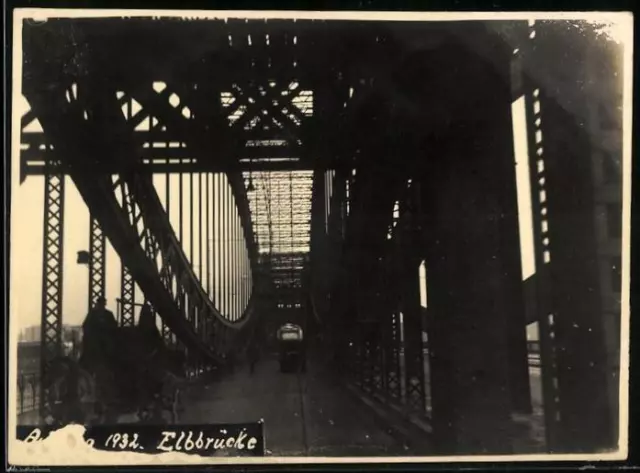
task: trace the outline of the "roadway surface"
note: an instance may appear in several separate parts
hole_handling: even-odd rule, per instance
[[[253,375],[246,364],[239,365],[235,372],[209,384],[191,387],[183,399],[186,407],[179,423],[234,423],[264,421],[266,454],[277,456],[386,456],[407,455],[407,449],[390,433],[372,418],[371,412],[329,377],[327,372],[310,362],[306,373],[280,373],[278,362],[272,358],[258,362]]]

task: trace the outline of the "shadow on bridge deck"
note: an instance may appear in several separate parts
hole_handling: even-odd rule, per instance
[[[250,373],[247,364],[240,364],[233,373],[206,385],[192,387],[184,396],[185,412],[181,415],[180,423],[237,423],[264,420],[266,450],[270,456],[404,456],[410,454],[402,442],[373,419],[370,412],[356,400],[319,365],[309,362],[307,373],[281,373],[276,359],[264,359],[256,365],[254,373]]]

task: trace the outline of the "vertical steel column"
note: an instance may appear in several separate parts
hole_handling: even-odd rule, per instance
[[[238,236],[237,248],[238,276],[238,317],[240,317],[242,313],[243,303],[244,298],[243,294],[244,288],[243,282],[244,278],[244,266],[242,249],[243,235],[242,228],[239,210],[237,214],[238,224],[238,230],[237,228]]]
[[[232,301],[233,319],[237,320],[238,315],[237,311],[238,289],[238,270],[236,257],[237,243],[237,238],[238,234],[237,229],[237,213],[234,199],[232,197],[232,227],[233,233],[231,250],[233,275],[232,279],[233,283],[233,290],[232,288],[233,297]]]
[[[88,304],[89,310],[95,306],[98,297],[105,295],[106,256],[106,239],[99,224],[95,218],[91,218],[90,225],[90,234],[89,251],[90,255],[89,268],[89,297]]]
[[[224,251],[225,241],[225,218],[226,214],[225,210],[226,204],[226,200],[225,173],[220,173],[219,202],[218,206],[219,212],[218,218],[219,230],[218,235],[219,239],[218,243],[219,267],[219,279],[218,283],[219,293],[219,309],[221,314],[225,315],[225,282],[225,262]]]
[[[214,303],[217,309],[219,299],[217,291],[218,279],[219,281],[218,266],[219,256],[217,252],[219,224],[219,212],[217,208],[219,204],[219,187],[217,183],[218,177],[218,173],[212,173],[211,200],[211,229],[212,251],[211,257],[212,277],[212,296]]]
[[[243,312],[245,311],[248,305],[249,299],[250,281],[249,276],[250,270],[248,256],[248,251],[247,247],[248,243],[245,237],[244,242],[243,248],[244,260],[244,280],[243,278],[244,286],[244,303]]]
[[[545,397],[545,404],[554,403],[557,409],[551,447],[557,451],[570,452],[595,451],[616,447],[618,435],[614,430],[613,410],[608,398],[608,383],[612,382],[608,372],[603,315],[603,302],[599,286],[598,247],[594,214],[595,191],[592,175],[592,161],[584,158],[592,153],[593,142],[575,116],[569,115],[556,101],[542,90],[534,89],[529,124],[533,124],[531,148],[537,156],[532,175],[532,189],[535,206],[535,222],[536,254],[541,259],[538,263],[544,272],[548,292],[541,294],[539,318],[541,342],[547,345],[547,357],[541,361],[555,367],[555,379],[547,391],[553,398]],[[562,134],[557,128],[561,123],[563,130]],[[584,96],[583,101],[588,102],[591,98]]]
[[[242,276],[240,256],[240,240],[241,236],[240,227],[240,222],[237,204],[236,205],[235,218],[236,224],[235,226],[236,230],[235,253],[236,279],[236,320],[239,319],[241,311],[242,295]]]
[[[227,188],[227,246],[225,251],[227,262],[226,267],[227,265],[227,311],[231,320],[233,320],[233,301],[232,296],[233,292],[233,280],[232,282],[233,273],[232,262],[233,264],[232,253],[233,236],[232,215],[232,196],[230,184]]]
[[[241,296],[240,301],[240,314],[243,315],[246,305],[246,262],[243,241],[244,243],[243,233],[241,230],[240,253],[240,260],[241,268],[240,272],[241,276],[240,281],[240,292]]]
[[[240,305],[241,309],[241,314],[244,313],[246,306],[246,287],[247,283],[246,258],[245,249],[244,245],[245,241],[243,237],[242,238],[240,247],[241,277],[240,283],[241,293],[241,301]],[[242,231],[240,235],[245,235]]]
[[[228,217],[229,227],[229,235],[227,251],[229,278],[229,290],[228,309],[231,320],[235,319],[234,295],[235,283],[234,252],[233,254],[235,233],[233,206],[233,195],[229,187],[229,213]]]
[[[206,189],[205,194],[205,223],[206,229],[205,233],[206,245],[206,284],[206,291],[211,299],[211,264],[210,266],[211,258],[211,251],[210,240],[211,236],[210,231],[210,181],[211,173],[207,172],[205,182]]]
[[[65,182],[65,175],[54,175],[46,172],[44,179],[45,188],[44,193],[43,250],[42,296],[41,331],[40,388],[40,417],[46,423],[52,407],[47,404],[48,392],[47,385],[50,363],[58,356],[62,355],[62,318],[63,296],[63,271]]]
[[[236,248],[237,284],[236,282],[237,303],[236,301],[237,309],[237,318],[240,318],[242,307],[242,281],[243,273],[242,269],[241,252],[241,241],[242,235],[240,223],[239,212],[236,206],[236,231],[237,235]]]
[[[249,300],[250,300],[253,294],[253,279],[252,262],[250,256],[251,255],[248,255],[249,275],[248,296]]]
[[[216,197],[214,204],[215,210],[215,216],[214,220],[215,226],[215,247],[214,251],[215,257],[214,261],[216,269],[215,283],[216,307],[222,313],[221,281],[222,281],[222,258],[220,250],[220,244],[222,223],[222,212],[221,208],[222,200],[222,195],[221,174],[217,173],[215,177]]]
[[[171,207],[170,190],[171,184],[170,173],[168,170],[165,174],[165,197],[167,218],[170,222],[171,211]],[[161,334],[163,339],[166,345],[170,336],[170,331],[163,319],[161,322]],[[170,159],[168,157],[166,162],[167,166],[170,162]]]
[[[516,197],[502,183],[513,179],[513,148],[510,110],[511,94],[508,82],[497,78],[495,70],[460,50],[460,62],[470,69],[452,72],[462,85],[457,89],[473,95],[477,105],[462,117],[452,133],[433,143],[432,152],[447,158],[431,164],[426,182],[420,184],[425,195],[421,207],[431,211],[427,235],[430,241],[426,249],[430,288],[429,299],[429,334],[434,436],[438,453],[455,454],[469,453],[506,454],[512,450],[513,432],[509,386],[510,329],[512,273],[504,274],[511,261],[511,248],[505,248],[507,202]],[[495,49],[500,63],[507,70],[512,51],[505,49]],[[455,176],[455,181],[448,181],[446,176]]]
[[[167,170],[165,177],[165,197],[167,218],[171,223],[170,217],[171,215],[171,173]],[[171,332],[169,328],[166,324],[164,320],[161,320],[161,335],[165,345],[169,346],[171,343]],[[170,163],[170,159],[168,158],[166,159],[167,165]]]
[[[556,357],[554,339],[556,335],[553,325],[554,319],[554,305],[552,300],[551,287],[552,283],[550,265],[545,263],[545,257],[550,262],[550,251],[543,242],[549,228],[547,203],[545,186],[547,170],[545,164],[545,156],[533,154],[536,147],[536,130],[533,125],[540,110],[534,110],[534,103],[540,99],[533,95],[533,87],[530,83],[528,92],[525,96],[525,104],[526,108],[529,156],[529,165],[531,185],[531,199],[533,219],[534,247],[536,270],[536,311],[538,319],[543,396],[543,404],[545,415],[545,433],[548,448],[553,449],[559,447],[560,412]],[[540,197],[541,193],[544,197],[542,201]]]
[[[237,252],[237,214],[235,204],[232,202],[232,231],[233,231],[231,252],[232,260],[232,268],[233,274],[232,279],[233,287],[232,291],[233,295],[232,304],[233,319],[237,321],[238,313],[238,308],[237,304],[238,298],[238,281]]]
[[[222,178],[227,175],[222,173],[221,178],[220,195],[221,199],[220,204],[220,235],[219,246],[220,268],[220,279],[219,283],[220,297],[220,311],[226,318],[226,273],[225,269],[226,263],[225,251],[226,243],[226,207],[227,203],[226,194],[226,179]]]
[[[510,420],[511,402],[508,386],[508,354],[507,315],[497,304],[504,296],[499,274],[501,248],[497,222],[491,220],[500,211],[490,206],[489,189],[480,183],[497,181],[499,175],[488,177],[484,173],[491,174],[488,165],[479,176],[478,167],[470,168],[462,165],[460,157],[472,152],[471,147],[479,140],[469,137],[473,132],[469,124],[466,133],[458,138],[457,145],[468,144],[469,149],[433,150],[448,157],[447,163],[459,162],[447,175],[456,175],[456,186],[439,186],[435,214],[430,227],[427,265],[430,269],[430,291],[429,306],[433,315],[429,330],[434,437],[439,454],[480,453],[508,453],[510,449]],[[470,202],[479,202],[478,195],[485,195],[483,208]],[[490,130],[478,130],[474,133],[492,136]],[[434,172],[431,188],[441,179]],[[476,153],[487,152],[478,147]],[[460,187],[466,189],[464,194],[459,192]],[[451,261],[466,262],[454,265]]]
[[[189,228],[189,252],[188,257],[190,265],[195,274],[194,255],[194,233],[195,229],[194,206],[194,176],[191,170],[189,173]],[[193,318],[194,316],[193,305],[187,293],[185,299],[187,309],[186,314],[188,321],[192,324],[194,323]],[[190,357],[189,365],[192,369],[193,358],[189,352]]]
[[[121,304],[120,302],[121,315],[120,322],[121,326],[135,326],[135,308],[134,304],[135,300],[135,283],[132,275],[126,266],[124,262],[121,262]]]
[[[245,234],[244,226],[242,224],[242,229],[241,233],[242,237],[242,242],[241,246],[243,267],[243,302],[242,313],[244,313],[248,304],[248,271],[249,273],[247,255],[248,255],[247,244],[247,240]]]
[[[229,317],[229,267],[228,269],[229,261],[228,255],[229,231],[229,184],[228,179],[225,179],[225,183],[223,191],[224,198],[223,209],[224,214],[223,219],[223,239],[222,243],[223,269],[223,312],[226,317]]]

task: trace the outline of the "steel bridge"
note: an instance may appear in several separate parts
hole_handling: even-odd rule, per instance
[[[397,22],[101,18],[24,22],[22,93],[30,107],[22,118],[20,177],[45,176],[41,374],[61,348],[62,315],[63,235],[71,215],[65,215],[65,187],[73,182],[90,212],[89,307],[105,289],[107,240],[121,260],[120,324],[134,325],[136,284],[158,316],[166,343],[186,349],[194,374],[223,366],[246,349],[256,323],[274,327],[285,321],[298,321],[334,361],[326,361],[333,374],[354,393],[419,429],[431,443],[425,454],[513,452],[514,414],[532,414],[526,328],[533,321],[539,325],[546,449],[557,453],[611,449],[617,444],[617,367],[619,352],[619,274],[621,241],[621,87],[613,73],[621,53],[608,43],[586,38],[565,22]],[[534,272],[523,284],[516,169],[528,175]],[[514,103],[521,103],[528,161],[514,163]],[[428,280],[428,309],[421,304],[422,280]],[[42,394],[42,416],[48,410]]]

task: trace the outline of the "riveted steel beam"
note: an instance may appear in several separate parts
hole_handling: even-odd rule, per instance
[[[98,296],[105,296],[106,255],[106,239],[98,222],[93,218],[91,218],[90,225],[90,236],[89,251],[90,255],[89,268],[89,294],[88,309],[93,308],[96,304]]]
[[[52,174],[45,176],[44,203],[43,247],[42,299],[41,330],[40,387],[40,417],[47,423],[53,408],[49,403],[49,393],[48,388],[50,384],[49,373],[51,362],[57,357],[62,355],[62,318],[63,296],[64,218],[65,194],[65,176]]]

